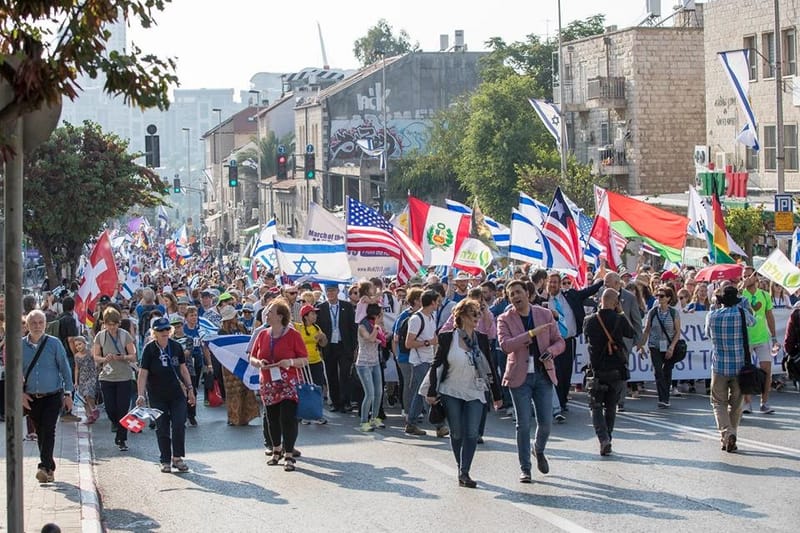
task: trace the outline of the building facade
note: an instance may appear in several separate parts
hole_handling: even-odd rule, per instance
[[[748,188],[763,191],[777,191],[777,142],[776,127],[777,119],[775,65],[776,51],[773,3],[754,0],[717,0],[705,4],[705,33],[704,38],[706,78],[706,128],[707,144],[710,150],[709,159],[718,168],[728,165],[749,173]],[[781,0],[779,4],[781,61],[783,98],[785,185],[786,191],[800,191],[800,162],[798,158],[798,128],[800,124],[800,81],[797,62],[797,25],[800,20],[800,0]],[[718,58],[718,51],[749,49],[749,98],[757,124],[760,152],[754,152],[735,140],[745,124],[733,89]]]
[[[702,16],[693,11],[693,16],[681,18],[675,27],[633,27],[617,31],[613,26],[605,34],[565,43],[563,53],[564,67],[563,108],[567,118],[567,132],[570,148],[580,162],[591,165],[595,173],[610,177],[615,186],[631,194],[660,194],[685,191],[695,178],[693,158],[694,146],[705,141],[705,115],[703,41]],[[561,88],[556,80],[553,93],[555,103],[561,101]]]

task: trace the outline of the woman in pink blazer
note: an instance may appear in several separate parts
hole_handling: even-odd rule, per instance
[[[537,425],[534,447],[538,470],[544,474],[549,473],[549,465],[544,454],[552,423],[552,401],[553,387],[557,382],[553,358],[564,352],[566,343],[560,334],[552,313],[545,307],[530,305],[524,282],[515,280],[509,283],[506,289],[511,304],[510,308],[499,316],[497,321],[498,339],[501,348],[508,356],[502,385],[509,387],[517,421],[516,430],[518,451],[521,473],[519,479],[522,483],[531,483],[531,446],[530,435],[532,414],[536,415]],[[530,411],[532,401],[534,412]]]

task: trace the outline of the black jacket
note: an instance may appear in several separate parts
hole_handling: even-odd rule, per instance
[[[339,313],[338,318],[341,341],[338,347],[342,353],[353,355],[357,347],[357,325],[355,322],[355,308],[351,303],[343,300],[339,300]],[[336,348],[331,343],[333,327],[331,320],[330,304],[327,300],[317,307],[317,323],[330,342],[322,349],[324,356]]]
[[[591,367],[597,370],[621,370],[626,366],[628,359],[627,350],[622,338],[631,338],[636,334],[625,316],[610,309],[602,309],[586,318],[583,327],[583,331],[587,341]],[[613,354],[608,354],[608,339],[599,320],[598,315],[602,318],[603,322],[611,335],[618,350]]]
[[[443,368],[441,381],[445,381],[449,368],[448,355],[454,336],[454,331],[449,331],[438,335],[438,344],[433,363],[429,371],[429,387],[427,396],[434,397],[437,395],[437,368],[441,366]],[[502,399],[502,395],[499,385],[499,381],[495,366],[490,355],[491,351],[488,337],[484,334],[476,332],[479,347],[481,354],[485,357],[491,372],[491,375],[486,376],[494,401]]]
[[[604,284],[603,280],[601,280],[580,290],[572,288],[562,292],[562,293],[571,309],[575,319],[576,332],[579,334],[585,318],[584,301],[597,293]]]

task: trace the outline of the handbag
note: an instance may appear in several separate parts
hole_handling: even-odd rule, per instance
[[[435,426],[438,426],[444,424],[446,417],[446,413],[444,403],[444,401],[441,396],[437,396],[436,402],[430,406],[428,417],[429,423]]]
[[[595,371],[595,377],[605,383],[621,380],[626,381],[630,379],[630,372],[627,366],[627,359],[623,356],[619,357],[624,361],[622,370],[601,371]],[[614,355],[618,354],[618,346],[609,332],[598,311],[596,316],[607,338],[607,353],[610,355]]]
[[[753,365],[752,360],[749,343],[745,318],[743,309],[739,308],[739,312],[741,317],[742,336],[745,350],[744,365],[738,372],[737,379],[742,394],[751,395],[759,395],[763,393],[767,378],[766,372],[759,366]]]
[[[671,359],[665,359],[663,365],[664,368],[674,367],[675,364],[684,360],[687,354],[688,348],[686,341],[683,339],[679,339],[676,343]],[[656,310],[654,314],[660,325],[665,337],[669,337],[665,327]],[[670,310],[670,314],[674,311]]]
[[[298,374],[298,381],[296,388],[298,399],[296,418],[300,420],[319,420],[323,418],[323,411],[322,388],[313,383],[310,369],[306,364]]]
[[[214,379],[212,388],[208,391],[207,395],[210,407],[220,407],[223,403],[223,399],[221,395],[221,391],[219,383],[217,379]]]

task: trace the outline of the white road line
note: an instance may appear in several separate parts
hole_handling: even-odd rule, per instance
[[[530,504],[506,501],[505,502],[526,513],[550,524],[562,531],[569,533],[591,533],[591,530],[585,528],[563,517],[543,508]],[[419,459],[420,462],[450,477],[454,477],[457,473],[455,468],[429,458],[424,457]]]
[[[704,429],[675,423],[662,420],[654,421],[643,418],[642,415],[633,414],[627,410],[622,413],[618,413],[616,418],[625,418],[638,423],[662,429],[668,428],[686,433],[690,433],[711,440],[718,441],[720,437],[716,430]],[[758,449],[787,455],[794,458],[800,455],[800,449],[791,448],[749,439],[740,438],[737,434],[737,444],[744,444],[750,447]],[[588,404],[573,401],[572,404],[579,408],[589,411]]]
[[[90,439],[89,428],[81,422],[77,422],[77,442],[79,477],[79,483],[81,503],[81,527],[82,533],[99,533],[103,531],[100,514],[100,504],[96,487],[92,462],[91,443]],[[73,410],[76,415],[85,417],[85,413],[82,407],[77,407]]]

